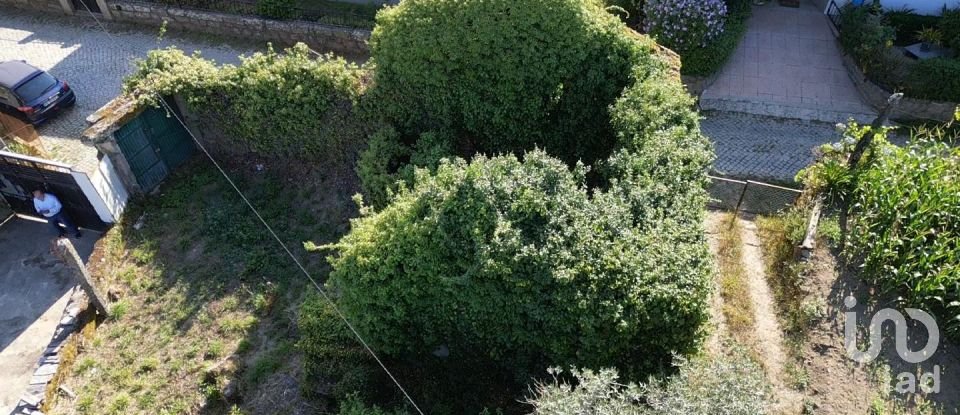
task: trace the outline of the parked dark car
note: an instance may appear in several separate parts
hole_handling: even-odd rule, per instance
[[[76,101],[76,96],[67,83],[56,78],[44,71],[22,61],[0,62],[0,111],[16,116],[27,122],[38,125],[49,119],[60,110],[74,105]]]

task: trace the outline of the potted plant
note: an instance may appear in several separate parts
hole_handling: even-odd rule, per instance
[[[916,37],[921,43],[921,51],[929,51],[931,46],[939,46],[942,41],[942,34],[938,29],[924,27],[924,28],[916,32]]]

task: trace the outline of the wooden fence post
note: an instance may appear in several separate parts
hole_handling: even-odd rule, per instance
[[[54,253],[64,264],[69,269],[78,276],[79,283],[90,299],[98,313],[104,316],[108,315],[108,309],[106,299],[97,289],[85,265],[79,256],[72,243],[67,238],[62,238],[55,241]]]

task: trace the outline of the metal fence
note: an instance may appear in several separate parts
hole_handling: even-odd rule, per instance
[[[831,0],[827,7],[826,13],[829,19],[835,28],[839,31],[840,29],[841,10],[834,0]]]
[[[793,205],[802,193],[802,190],[776,185],[748,180],[745,181],[712,176],[708,176],[711,181],[709,192],[711,199],[709,206],[718,209],[758,214],[772,214]]]
[[[299,6],[282,8],[268,7],[260,7],[257,0],[137,0],[147,3],[175,6],[182,9],[188,9],[217,12],[260,17],[279,20],[295,20],[315,22],[344,27],[373,29],[377,7],[365,4],[344,3],[335,6],[333,2],[304,2]]]

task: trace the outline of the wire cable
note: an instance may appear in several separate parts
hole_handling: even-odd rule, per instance
[[[306,277],[333,309],[339,318],[343,321],[365,350],[369,353],[397,387],[408,401],[419,414],[424,415],[424,413],[397,379],[349,321],[326,291],[320,285],[307,270],[264,218],[243,193],[235,183],[181,118],[157,92],[151,91],[156,97],[158,101],[179,123],[188,133],[197,145],[249,208]],[[84,2],[80,1],[90,16],[110,39],[115,42],[120,43],[105,27]]]

